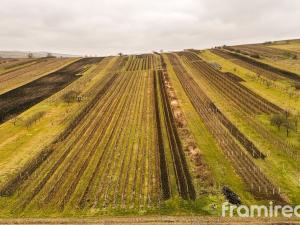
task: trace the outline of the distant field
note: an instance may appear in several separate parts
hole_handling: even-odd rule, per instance
[[[300,67],[296,41],[230,46],[206,50],[187,50],[178,52],[129,55],[101,58],[61,59],[0,59],[0,114],[2,119],[0,145],[0,217],[73,217],[157,215],[188,216],[220,215],[222,202],[229,201],[233,204],[267,204],[271,201],[277,204],[300,205],[300,137],[299,132],[300,104],[299,99]],[[145,217],[145,221],[137,221],[137,224],[166,224],[189,224],[184,218],[169,217],[169,221],[158,221],[153,217]],[[202,217],[201,222],[213,222],[217,224],[226,224],[227,220],[216,220],[212,217]],[[262,224],[255,220],[241,221],[237,219],[235,223]],[[272,224],[273,222],[263,220],[263,224]],[[121,219],[110,223],[123,223]],[[61,222],[68,224],[72,219]],[[50,224],[54,221],[44,221]]]
[[[251,57],[260,61],[271,65],[275,67],[283,69],[297,74],[300,76],[300,52],[296,50],[299,46],[299,41],[291,41],[287,44],[281,45],[275,42],[274,44],[267,43],[263,44],[258,44],[244,45],[232,46],[228,48],[237,52]]]
[[[69,65],[62,69],[37,79],[22,86],[16,88],[5,93],[0,96],[0,122],[4,121],[11,117],[12,115],[17,116],[17,115],[33,105],[52,95],[54,93],[63,88],[78,78],[81,71],[85,69],[84,67],[92,63],[95,59],[82,59]],[[14,77],[10,72],[7,77],[1,77],[4,85],[5,85],[5,81],[14,80]],[[19,75],[24,77],[24,72],[18,70]],[[101,58],[95,60],[97,61],[101,60]]]
[[[269,47],[276,48],[284,50],[287,50],[296,52],[300,52],[300,40],[286,40],[288,41],[284,41],[274,42],[270,44],[269,43]]]
[[[41,77],[49,73],[59,69],[77,60],[72,58],[64,59],[54,59],[50,58],[48,59],[22,60],[16,64],[14,61],[12,65],[10,62],[8,67],[3,65],[2,69],[4,69],[0,73],[0,94],[2,94],[13,89],[23,85]],[[0,65],[0,72],[1,70],[1,63]]]

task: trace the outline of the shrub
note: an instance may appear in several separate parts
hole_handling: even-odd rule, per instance
[[[46,113],[45,111],[42,111],[38,112],[34,114],[30,117],[28,119],[24,120],[24,124],[27,128],[27,129],[42,118]]]
[[[298,123],[298,119],[297,117],[289,116],[287,113],[286,116],[285,116],[281,114],[275,114],[274,116],[273,114],[270,120],[272,125],[276,126],[278,127],[278,131],[282,125],[286,130],[286,135],[288,138],[290,131],[295,131],[297,132]]]
[[[50,53],[47,53],[46,58],[57,58]]]
[[[210,64],[213,68],[217,70],[221,70],[222,68],[220,64],[219,66],[219,64],[215,62],[211,62]]]
[[[72,90],[68,92],[63,95],[62,98],[63,101],[69,104],[74,102],[78,101],[79,93],[80,92]]]
[[[258,54],[252,54],[251,57],[256,59],[260,59],[260,55]]]
[[[293,85],[293,86],[296,90],[300,90],[300,82],[295,82]]]
[[[33,53],[28,53],[27,56],[29,58],[33,58]]]
[[[285,121],[286,120],[285,116],[284,116],[281,114],[276,114],[272,115],[270,119],[271,125],[279,127],[278,128],[278,131],[282,125]]]
[[[292,119],[286,119],[282,125],[285,127],[286,131],[286,135],[288,138],[290,131],[294,130],[292,131],[295,131],[296,130],[294,118],[290,118]]]

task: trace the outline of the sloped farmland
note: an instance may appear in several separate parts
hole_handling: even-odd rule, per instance
[[[296,83],[300,82],[300,77],[298,74],[278,68],[268,64],[262,62],[243,55],[242,55],[235,52],[224,51],[226,50],[212,49],[214,50],[210,50],[215,54],[231,61],[240,66],[248,69],[271,80],[286,79],[292,82],[296,82]]]
[[[227,157],[231,162],[236,171],[247,184],[249,189],[255,197],[261,198],[270,199],[282,202],[283,200],[279,193],[277,188],[272,184],[251,159],[242,149],[237,143],[234,136],[227,131],[224,122],[224,116],[220,116],[221,113],[214,105],[204,92],[200,88],[197,84],[181,64],[177,57],[173,54],[169,54],[168,56],[171,62],[175,72],[179,80],[190,99],[193,105],[205,124],[207,128],[212,134]]]
[[[34,169],[24,176],[19,177],[12,189],[9,185],[1,191],[2,195],[13,199],[12,211],[18,213],[39,210],[61,211],[68,210],[81,210],[115,208],[138,209],[159,207],[163,201],[175,196],[180,196],[185,199],[195,199],[195,192],[185,160],[185,156],[180,143],[161,78],[161,73],[156,71],[153,64],[149,70],[144,70],[143,63],[137,59],[137,70],[126,71],[122,70],[112,75],[110,79],[105,86],[88,105],[77,122],[67,133],[49,147],[50,154]],[[152,55],[153,59],[158,61],[156,56]]]
[[[60,69],[78,60],[80,58],[41,58],[39,59],[26,59],[10,60],[6,63],[0,64],[0,94],[7,92],[21,86],[31,82],[37,79],[47,75],[52,72]]]
[[[86,58],[75,62],[57,71],[35,80],[22,86],[0,95],[0,124],[12,116],[16,116],[32,106],[51,96],[53,94],[61,90],[68,85],[80,77],[80,73],[84,70],[86,66],[100,61],[103,58]]]

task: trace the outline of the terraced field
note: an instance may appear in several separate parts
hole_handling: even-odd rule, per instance
[[[254,54],[277,58],[281,56],[283,50],[270,49],[266,46],[239,46],[239,52],[233,47],[213,49],[209,51],[189,50],[178,52],[135,55],[123,55],[115,57],[71,59],[46,59],[0,60],[0,81],[11,81],[14,85],[0,95],[0,112],[1,120],[0,131],[8,131],[0,139],[0,155],[3,159],[0,163],[0,216],[11,217],[77,216],[166,214],[171,215],[219,215],[222,203],[227,200],[234,204],[268,203],[272,201],[278,204],[298,205],[300,195],[299,142],[297,110],[290,110],[270,95],[261,95],[276,90],[275,86],[267,87],[259,83],[262,79],[253,79],[256,75],[289,86],[298,82],[300,76],[282,68],[276,68],[254,58]],[[37,114],[41,117],[26,127],[26,120]],[[63,98],[70,93],[76,93],[75,101],[67,101]],[[281,124],[274,124],[274,118],[283,120]],[[298,102],[294,96],[288,102]],[[260,87],[259,91],[253,87]]]

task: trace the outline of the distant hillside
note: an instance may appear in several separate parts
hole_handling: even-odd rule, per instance
[[[0,57],[5,58],[27,58],[29,53],[32,53],[34,58],[38,58],[45,57],[47,56],[48,52],[38,52],[20,51],[0,51]],[[53,56],[58,57],[78,57],[75,55],[61,54],[57,53],[49,53]]]

